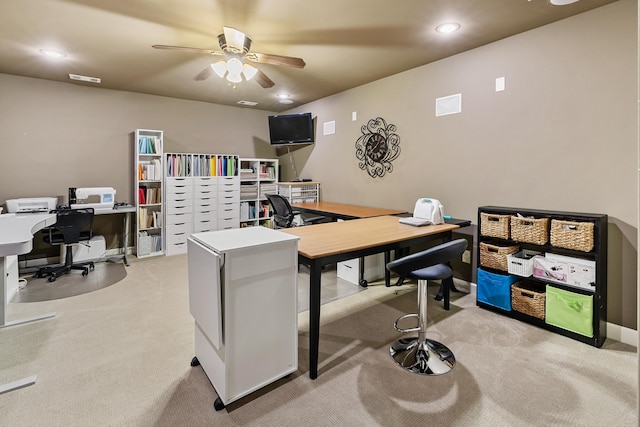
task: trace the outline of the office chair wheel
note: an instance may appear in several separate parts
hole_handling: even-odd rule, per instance
[[[362,279],[359,281],[359,285],[362,287],[366,287],[364,288],[368,287],[368,281],[364,279]]]
[[[87,276],[89,272],[88,268],[85,268],[82,272],[82,276]]]
[[[200,364],[200,363],[197,357],[194,356],[191,361],[190,364],[191,367],[199,366]]]
[[[219,411],[225,408],[225,405],[219,397],[214,401],[214,409],[217,411]]]
[[[89,268],[92,272],[95,268],[95,266],[93,262],[92,261],[89,265]]]
[[[50,276],[49,276],[48,280],[49,282],[53,282],[55,281],[57,277],[53,274]]]

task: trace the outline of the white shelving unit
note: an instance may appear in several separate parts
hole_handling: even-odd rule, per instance
[[[163,220],[163,131],[159,130],[136,129],[135,134],[135,165],[134,175],[135,179],[134,196],[136,203],[136,257],[141,258],[163,254],[164,235]]]
[[[274,159],[244,158],[240,158],[240,226],[243,227],[260,225],[270,227],[271,225],[271,208],[264,194],[278,193],[277,183],[278,177],[278,160]]]
[[[192,233],[234,228],[239,228],[239,199],[240,189],[238,156],[234,155],[187,153],[164,153],[165,171],[165,206],[166,240],[165,251],[168,256],[187,252],[187,237]]]

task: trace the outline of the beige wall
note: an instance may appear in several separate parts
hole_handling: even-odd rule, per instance
[[[427,196],[442,200],[447,215],[476,220],[478,206],[491,205],[609,214],[609,321],[636,330],[637,222],[636,214],[637,188],[637,5],[635,0],[623,0],[579,16],[565,20],[302,106],[295,111],[311,111],[317,118],[317,139],[315,145],[296,150],[293,157],[300,176],[320,181],[324,200],[412,210],[416,198]],[[355,153],[355,143],[366,121],[378,117],[396,126],[402,154],[393,162],[393,171],[381,178],[373,178],[359,168]],[[462,93],[462,114],[434,117],[434,98]],[[323,122],[335,121],[336,134],[322,136]],[[506,77],[506,91],[495,93],[495,78]],[[289,165],[288,156],[281,156],[281,164]],[[357,112],[357,121],[351,120],[353,110]]]
[[[448,215],[475,220],[478,206],[490,204],[518,207],[605,213],[610,215],[608,321],[636,330],[637,202],[637,16],[635,0],[622,0],[609,6],[305,105],[295,111],[311,111],[317,118],[317,143],[293,152],[299,175],[320,181],[324,200],[412,210],[415,199],[424,195],[441,199]],[[165,151],[231,153],[247,157],[275,157],[275,151],[268,145],[267,112],[139,94],[107,90],[0,74],[0,202],[13,197],[66,196],[68,186],[114,186],[119,201],[132,200],[132,132],[137,128],[162,129],[165,133]],[[392,172],[375,180],[358,168],[354,144],[367,120],[380,116],[397,127],[401,150]],[[462,92],[462,114],[434,118],[434,98]],[[322,122],[336,120],[336,135],[322,136]],[[495,77],[506,76],[506,92],[494,92]],[[291,178],[288,156],[281,156],[283,178]],[[351,112],[357,111],[358,119],[352,123]]]

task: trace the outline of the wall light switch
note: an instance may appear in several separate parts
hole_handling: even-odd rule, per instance
[[[352,113],[352,121],[356,121],[357,119],[357,113],[358,112],[354,111]]]
[[[496,92],[503,91],[505,90],[505,77],[498,77],[500,78],[496,78],[495,87]]]

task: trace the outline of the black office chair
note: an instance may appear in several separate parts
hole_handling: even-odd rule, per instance
[[[293,222],[295,216],[300,214],[300,212],[294,210],[286,198],[277,194],[265,194],[273,210],[273,219],[275,224],[275,228],[289,228],[296,225]],[[316,224],[327,220],[327,218],[322,216],[307,217],[301,216],[304,225]]]
[[[427,280],[442,280],[446,290],[453,283],[453,272],[449,264],[451,260],[460,258],[466,249],[468,242],[464,239],[457,239],[434,247],[393,261],[387,264],[387,269],[399,275],[398,286],[407,278],[418,280],[418,313],[401,316],[394,323],[394,328],[400,332],[418,332],[418,337],[408,338],[402,338],[394,342],[390,348],[391,356],[399,366],[410,372],[427,375],[437,375],[449,372],[455,366],[455,358],[452,352],[445,346],[439,342],[426,338],[427,316]],[[417,326],[412,328],[398,328],[398,321],[414,316],[417,320]]]
[[[72,270],[81,270],[83,276],[88,275],[89,271],[94,269],[94,262],[73,263],[72,245],[85,241],[89,241],[93,235],[92,227],[94,215],[94,208],[81,208],[77,209],[56,209],[49,212],[56,213],[57,222],[48,228],[48,234],[44,236],[43,240],[52,245],[59,245],[64,244],[66,248],[65,264],[57,266],[40,268],[35,276],[41,278],[47,276],[49,281],[52,282],[62,275],[69,273]]]

